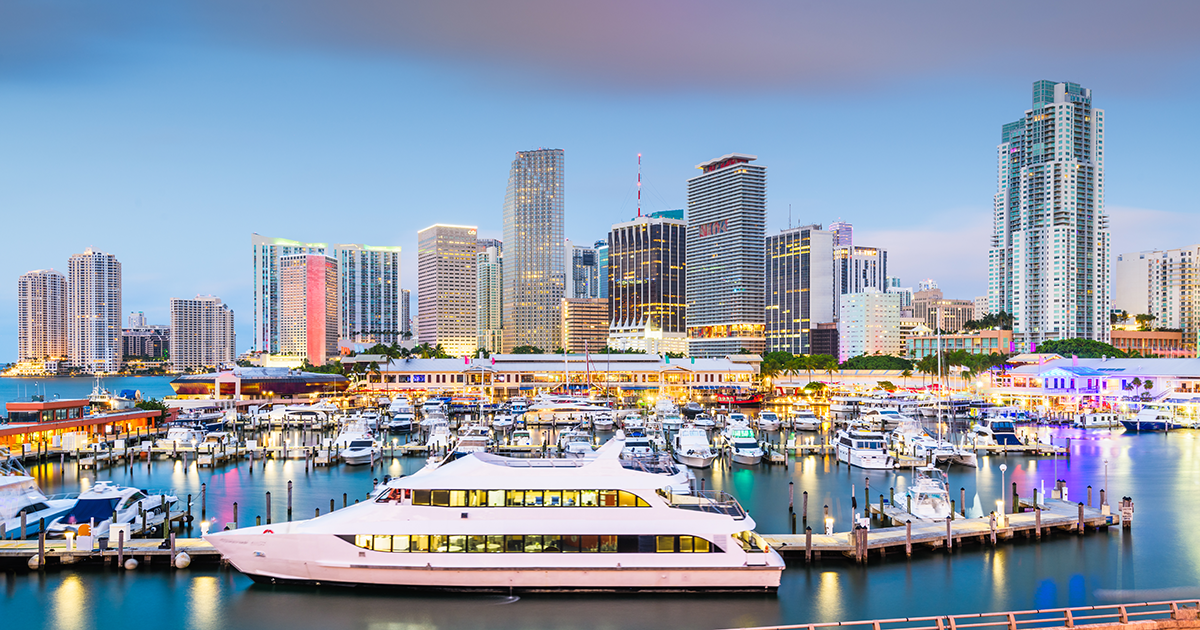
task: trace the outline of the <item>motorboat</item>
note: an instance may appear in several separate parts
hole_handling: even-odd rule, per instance
[[[838,460],[860,468],[869,469],[890,469],[894,467],[893,458],[886,453],[884,437],[881,433],[874,431],[854,429],[840,429],[837,433],[835,443]]]
[[[508,406],[511,412],[515,415],[523,414],[528,409],[529,401],[524,398],[514,398],[509,401]]]
[[[614,426],[614,419],[611,412],[601,412],[596,414],[592,418],[592,424],[595,429],[599,431],[611,431]]]
[[[732,412],[728,414],[727,419],[728,424],[742,424],[749,425],[749,417],[745,414],[741,412]]]
[[[658,416],[661,429],[668,431],[675,431],[680,430],[683,426],[683,417],[676,412],[673,412]]]
[[[693,419],[704,412],[703,406],[697,402],[693,401],[685,404],[679,411],[688,419]]]
[[[231,433],[222,431],[210,432],[205,435],[203,440],[197,447],[203,451],[215,451],[233,444],[233,437]]]
[[[636,413],[631,413],[622,417],[621,422],[623,428],[627,430],[635,430],[642,429],[646,426],[644,420],[640,414]]]
[[[640,430],[632,430],[627,433],[620,429],[613,439],[614,441],[619,440],[623,443],[622,454],[622,458],[638,458],[654,456],[657,452],[648,436]]]
[[[491,431],[488,427],[481,425],[470,425],[461,431],[454,448],[454,452],[459,455],[463,455],[473,452],[486,452],[492,443]]]
[[[680,412],[679,408],[670,396],[659,396],[655,403],[654,410],[654,414],[659,417],[670,414],[679,414]]]
[[[802,431],[819,431],[821,428],[821,421],[810,408],[802,408],[795,411],[791,419],[792,429]]]
[[[383,429],[395,433],[407,433],[413,430],[415,422],[415,415],[410,411],[399,411],[392,414],[383,424]]]
[[[705,468],[710,467],[718,455],[710,442],[706,431],[695,426],[681,427],[673,438],[672,453],[677,462],[693,468]]]
[[[1120,415],[1116,413],[1108,412],[1093,412],[1079,415],[1072,421],[1072,426],[1076,428],[1113,428],[1121,426]]]
[[[731,460],[735,463],[752,466],[760,464],[765,454],[752,429],[746,426],[742,425],[728,430],[726,441],[730,449]]]
[[[612,411],[608,407],[599,405],[587,399],[572,397],[539,397],[523,415],[528,425],[549,425],[553,426],[562,425],[578,426],[588,424],[593,415]]]
[[[533,446],[532,432],[527,429],[514,429],[509,437],[509,444],[512,446]]]
[[[169,449],[190,449],[204,441],[205,434],[204,430],[196,426],[172,426],[168,428],[166,436],[157,440],[154,445],[158,448]]]
[[[398,414],[413,414],[414,410],[409,400],[403,397],[398,396],[390,402],[387,410],[388,414],[394,416]]]
[[[493,417],[492,426],[495,430],[503,431],[511,429],[514,425],[514,416],[510,414],[498,414]]]
[[[1016,434],[1014,421],[1008,419],[1000,418],[986,418],[971,425],[971,431],[977,445],[982,446],[1005,445],[1019,445],[1024,444]]]
[[[707,430],[711,430],[715,428],[716,424],[713,418],[706,413],[700,413],[694,417],[692,421],[695,426]]]
[[[779,430],[781,423],[779,417],[776,413],[768,411],[763,411],[758,414],[757,422],[759,429],[763,431],[775,431]]]
[[[951,500],[949,494],[946,474],[935,466],[917,467],[912,481],[906,491],[906,503],[905,508],[913,515],[923,519],[940,520],[951,518]]]
[[[444,415],[447,411],[447,404],[444,400],[436,398],[430,398],[423,403],[421,409],[422,416],[427,417],[431,415]]]
[[[413,475],[392,479],[378,488],[366,501],[312,519],[208,533],[204,538],[233,566],[257,582],[396,586],[429,589],[470,589],[506,593],[549,590],[682,591],[706,590],[772,592],[778,588],[785,562],[755,530],[755,521],[731,495],[713,491],[681,495],[671,492],[665,476],[624,465],[615,446],[591,458],[561,459],[508,458],[486,453],[473,453]]]
[[[34,478],[26,475],[0,475],[0,522],[4,527],[3,539],[15,539],[21,537],[21,513],[25,515],[25,535],[29,536],[39,534],[42,521],[51,522],[69,512],[76,502],[76,498],[64,496],[50,497],[42,492]]]
[[[453,440],[448,424],[443,423],[432,426],[426,440],[425,445],[428,450],[432,452],[449,449]]]
[[[568,456],[577,457],[581,457],[592,453],[594,450],[592,443],[592,436],[586,431],[577,429],[563,431],[559,436],[558,443],[558,447],[560,451]]]
[[[1172,428],[1173,420],[1170,408],[1147,405],[1142,408],[1134,418],[1119,421],[1128,432],[1152,432],[1165,431]]]
[[[912,418],[905,416],[895,409],[875,408],[862,413],[859,417],[860,421],[864,422],[880,431],[889,431],[898,428],[902,423],[913,420]]]
[[[429,430],[437,426],[448,426],[450,420],[443,414],[426,415],[420,422],[420,427],[424,430]]]
[[[362,421],[354,421],[344,424],[341,430],[333,441],[333,446],[340,449],[348,447],[352,441],[373,440],[372,432],[366,423]]]
[[[107,537],[115,513],[117,524],[132,524],[135,530],[141,529],[142,515],[139,509],[145,512],[145,521],[148,527],[160,525],[167,517],[167,512],[179,499],[171,492],[148,492],[132,487],[123,487],[107,481],[99,481],[82,494],[67,513],[48,524],[46,534],[48,538],[64,538],[68,532],[77,535],[82,525],[87,524],[94,537]]]
[[[357,465],[372,464],[376,461],[382,458],[382,449],[376,440],[372,439],[369,436],[350,440],[345,447],[340,450],[339,455],[343,462],[349,465]]]

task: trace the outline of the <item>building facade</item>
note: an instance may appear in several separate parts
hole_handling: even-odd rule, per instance
[[[400,299],[400,247],[353,244],[334,244],[326,252],[338,262],[339,310],[339,334],[342,339],[359,343],[397,343],[402,333]]]
[[[900,295],[871,290],[865,292],[840,295],[841,318],[838,323],[839,352],[838,359],[841,363],[856,356],[873,354],[899,356],[903,350],[900,341]]]
[[[833,232],[824,230],[818,224],[784,230],[765,238],[765,328],[767,352],[787,352],[793,354],[811,354],[812,339],[810,335],[816,324],[834,322]]]
[[[306,358],[314,365],[322,365],[330,358],[338,355],[338,323],[339,309],[337,260],[323,254],[301,253],[281,256],[278,261],[278,310],[279,342],[277,354]]]
[[[1131,353],[1135,352],[1144,357],[1177,358],[1193,358],[1197,356],[1197,347],[1194,342],[1187,339],[1186,333],[1178,331],[1155,331],[1111,330],[1111,344],[1122,352]]]
[[[918,360],[930,355],[938,355],[939,349],[943,352],[963,351],[973,354],[1010,354],[1012,350],[1013,331],[1005,330],[985,330],[973,333],[941,335],[927,334],[914,335],[905,340],[905,351],[908,358]]]
[[[844,246],[833,249],[835,290],[838,296],[842,295],[872,291],[888,292],[887,270],[887,251],[879,248],[852,246]],[[835,305],[835,309],[840,308],[840,301]]]
[[[601,298],[562,298],[560,312],[562,337],[558,347],[569,353],[602,352],[607,343],[608,331],[608,300]]]
[[[401,337],[407,340],[411,338],[412,334],[411,303],[411,292],[407,289],[401,289],[401,314],[400,318],[401,324]]]
[[[477,322],[478,318],[476,294],[477,274],[477,227],[436,224],[418,232],[418,308],[417,341],[422,344],[441,345],[446,353],[455,356],[473,355],[477,347]]]
[[[657,354],[688,352],[687,325],[687,223],[681,219],[661,218],[644,216],[613,225],[608,238],[608,268],[610,277],[606,303],[609,316],[607,330],[609,347],[621,350],[634,350]]]
[[[559,148],[517,152],[510,170],[503,208],[503,239],[506,251],[503,260],[503,347],[506,352],[522,345],[545,349],[556,347],[561,339],[560,324],[560,300],[564,297],[565,281],[563,262],[565,207],[565,154]]]
[[[912,302],[913,316],[922,320],[930,329],[954,332],[961,331],[966,323],[975,318],[975,302],[971,300],[960,300],[944,298],[942,290],[938,288],[933,288],[915,293]]]
[[[19,277],[17,294],[18,310],[18,361],[62,361],[68,357],[68,285],[66,277],[52,269],[29,271]]]
[[[141,317],[142,326],[127,328],[122,330],[122,353],[124,358],[162,359],[170,354],[171,326],[149,325],[144,323],[145,319]]]
[[[688,180],[687,279],[686,284],[689,348],[691,356],[714,357],[735,354],[742,350],[761,354],[765,349],[764,273],[767,167],[754,164],[756,156],[734,153],[696,165],[703,173]]]
[[[1053,338],[1086,338],[1104,342],[1109,340],[1110,277],[1108,220],[1104,208],[1104,111],[1093,107],[1091,91],[1073,83],[1038,81],[1033,85],[1033,105],[1021,119],[1003,126],[998,150],[998,190],[994,199],[994,226],[989,257],[988,311],[1012,313],[1014,336],[1021,351],[1029,351],[1034,343]]]
[[[598,240],[593,244],[596,251],[599,280],[598,288],[599,292],[598,297],[608,298],[609,276],[609,249],[607,240]]]
[[[501,241],[493,239],[478,241],[476,254],[477,336],[478,347],[490,353],[502,352],[503,342],[502,317],[503,254]]]
[[[69,258],[69,276],[67,284],[67,308],[68,358],[71,365],[88,373],[111,373],[120,370],[122,357],[122,266],[114,255],[89,248],[82,253],[73,255]]]
[[[234,312],[217,297],[199,295],[192,299],[171,298],[170,302],[171,322],[170,353],[169,361],[174,370],[185,370],[218,368],[233,364],[236,359]]]
[[[599,288],[600,278],[599,257],[595,247],[577,245],[568,239],[564,246],[566,277],[565,296],[573,298],[592,298],[601,297]]]
[[[1153,318],[1148,324],[1151,328],[1178,331],[1182,334],[1182,343],[1194,353],[1200,334],[1200,244],[1188,247],[1161,251],[1149,251],[1119,255],[1114,268],[1114,309],[1128,313],[1129,317],[1127,324],[1136,324],[1136,315],[1149,315]]]

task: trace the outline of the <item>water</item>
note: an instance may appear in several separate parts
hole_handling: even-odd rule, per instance
[[[134,573],[92,568],[3,575],[0,613],[12,628],[123,628],[147,619],[164,628],[305,628],[317,625],[367,629],[516,628],[708,628],[1038,608],[1200,596],[1200,538],[1193,516],[1200,507],[1200,431],[1137,435],[1063,429],[1053,432],[1056,444],[1071,436],[1071,458],[981,457],[979,470],[955,468],[949,473],[953,497],[964,487],[969,501],[990,510],[1000,495],[1000,463],[1008,464],[1005,483],[1016,481],[1021,496],[1032,496],[1032,488],[1065,478],[1073,500],[1086,501],[1086,485],[1093,485],[1095,503],[1105,482],[1105,458],[1112,504],[1127,494],[1135,499],[1137,510],[1132,534],[1116,528],[1082,537],[1059,533],[1040,544],[1019,540],[994,549],[973,544],[948,556],[943,552],[919,552],[910,562],[899,555],[861,567],[839,558],[808,565],[792,564],[784,573],[779,595],[525,595],[517,598],[471,595],[433,595],[361,588],[309,588],[260,586],[231,569],[139,570]],[[247,524],[264,513],[264,491],[272,491],[274,518],[284,520],[287,480],[294,481],[296,519],[327,511],[330,499],[363,497],[376,477],[413,472],[425,463],[421,458],[387,458],[385,468],[342,467],[304,471],[303,461],[268,462],[249,473],[247,464],[202,470],[166,461],[136,467],[77,473],[72,465],[47,464],[34,470],[46,491],[75,490],[97,478],[198,495],[201,481],[208,484],[208,517],[221,524],[232,519],[232,501],[238,501],[240,522]],[[874,502],[893,485],[899,497],[909,474],[850,469],[824,457],[808,456],[788,467],[716,468],[701,474],[707,488],[733,492],[757,521],[760,533],[788,532],[788,481],[795,481],[795,506],[800,512],[802,492],[808,490],[810,523],[819,529],[821,506],[828,504],[841,532],[851,518],[851,486],[862,510],[867,476]]]
[[[31,395],[45,395],[48,400],[56,397],[64,399],[86,399],[92,391],[95,381],[94,377],[81,376],[75,377],[32,378],[0,378],[0,401],[28,400]],[[160,398],[174,393],[169,383],[175,376],[142,376],[138,377],[109,377],[101,380],[103,387],[116,394],[124,390],[140,390],[144,399]]]

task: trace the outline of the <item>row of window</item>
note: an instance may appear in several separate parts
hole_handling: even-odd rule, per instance
[[[647,502],[633,493],[622,490],[466,490],[392,489],[377,499],[378,502],[399,501],[410,498],[413,505],[445,507],[650,507]]]
[[[396,553],[458,553],[462,552],[473,553],[708,553],[721,551],[716,545],[701,537],[688,535],[345,535],[340,537],[358,547],[369,550]]]

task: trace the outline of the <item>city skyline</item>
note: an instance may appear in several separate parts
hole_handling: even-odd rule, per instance
[[[255,339],[251,280],[244,272],[243,236],[254,231],[310,241],[369,242],[403,247],[401,287],[416,287],[416,233],[407,220],[431,207],[449,222],[480,225],[480,237],[501,237],[502,188],[513,152],[543,146],[562,147],[568,155],[565,237],[588,244],[636,211],[636,153],[643,153],[643,211],[683,207],[693,164],[712,155],[748,150],[773,168],[766,232],[841,218],[856,225],[855,241],[889,250],[889,272],[909,285],[936,274],[949,296],[983,295],[988,262],[977,254],[990,238],[998,124],[1028,106],[1028,85],[1034,80],[1073,81],[1097,91],[1112,121],[1106,177],[1113,254],[1188,247],[1188,241],[1166,242],[1152,226],[1169,223],[1183,232],[1200,228],[1186,185],[1200,159],[1181,148],[1196,142],[1198,130],[1174,122],[1188,119],[1197,86],[1154,89],[1169,77],[1188,74],[1200,58],[1200,46],[1183,26],[1195,22],[1197,7],[1164,4],[1156,11],[1105,8],[1095,23],[1050,42],[1035,42],[1015,56],[995,53],[1017,18],[981,8],[963,9],[981,20],[953,34],[965,49],[951,62],[921,51],[881,52],[896,35],[881,24],[896,19],[922,33],[944,33],[936,24],[880,4],[865,26],[882,38],[862,55],[836,55],[863,25],[835,21],[816,29],[838,63],[812,64],[814,44],[773,32],[758,39],[770,61],[754,68],[695,62],[696,47],[724,23],[711,11],[698,10],[683,30],[658,13],[646,19],[644,32],[616,55],[595,55],[595,39],[553,36],[565,49],[559,58],[538,57],[528,44],[499,56],[492,36],[453,54],[424,37],[375,49],[302,37],[223,38],[218,25],[187,30],[158,16],[135,18],[118,39],[92,26],[35,28],[15,18],[6,27],[40,31],[53,43],[78,38],[54,54],[19,38],[7,41],[0,73],[0,105],[23,123],[13,129],[0,156],[0,201],[17,232],[34,235],[15,244],[0,266],[11,287],[0,295],[0,361],[16,360],[16,278],[31,270],[63,267],[68,256],[91,246],[114,254],[125,264],[125,310],[143,310],[152,324],[166,324],[172,295],[221,294],[237,313],[239,353]],[[870,146],[881,147],[901,139],[908,154],[873,174],[871,186],[861,186],[846,164]],[[163,221],[171,246],[153,247],[121,221],[89,222],[93,216]],[[788,9],[754,9],[736,31],[796,18]],[[593,9],[618,33],[629,34],[615,7]],[[53,238],[37,236],[47,217],[64,217]],[[758,112],[752,119],[722,116],[735,103]],[[1047,17],[1046,28],[1073,24],[1067,9]],[[905,130],[937,126],[954,133],[910,135]],[[518,12],[497,19],[524,33]],[[1091,48],[1086,57],[1056,54],[1085,44]],[[362,9],[347,17],[358,29],[368,22]],[[948,96],[971,107],[939,108]],[[1134,36],[1122,27],[1133,22],[1147,25]],[[212,95],[239,92],[236,103]],[[253,23],[246,33],[263,33],[264,24]],[[831,19],[818,10],[813,25]]]

